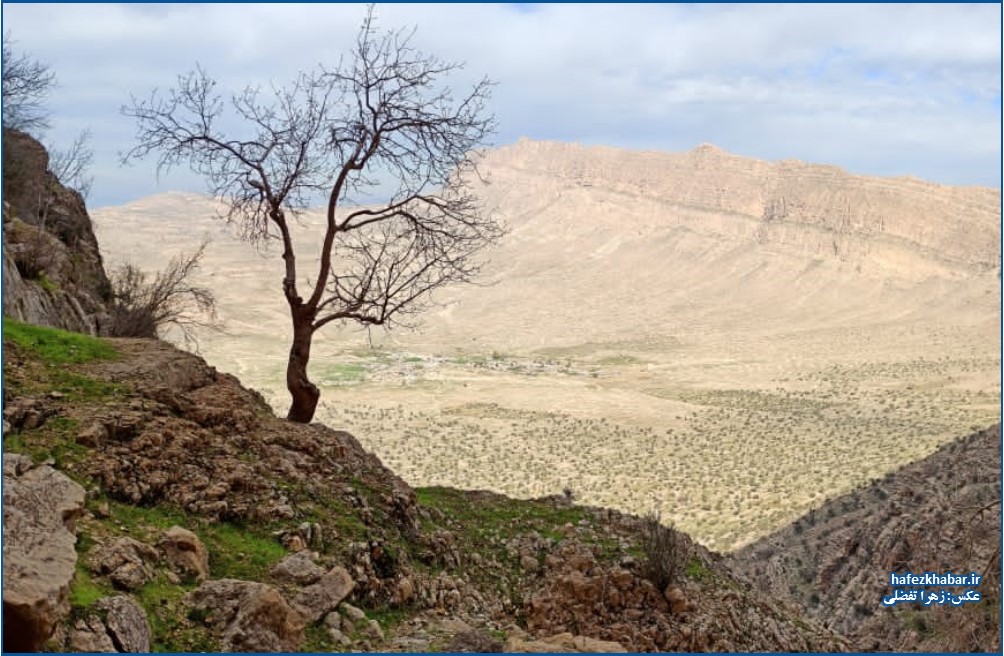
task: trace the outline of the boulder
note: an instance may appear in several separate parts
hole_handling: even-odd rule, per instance
[[[148,653],[151,648],[151,630],[144,610],[130,597],[122,595],[100,599],[94,606],[94,612],[84,618],[78,619],[70,633],[70,648],[77,652],[109,652]]]
[[[71,651],[82,653],[116,653],[117,649],[111,638],[103,621],[95,614],[76,621],[69,635],[69,647]]]
[[[173,526],[165,532],[158,544],[168,562],[183,573],[194,576],[197,582],[205,581],[209,575],[209,558],[208,551],[203,543],[195,533],[178,526]]]
[[[3,651],[36,651],[41,649],[67,610],[66,600],[76,563],[74,520],[84,509],[85,491],[80,485],[48,466],[34,467],[29,457],[5,452],[3,456]]]
[[[139,588],[153,578],[154,574],[153,564],[159,559],[160,553],[151,546],[129,537],[121,537],[109,544],[95,550],[92,562],[95,570],[100,574],[106,575],[116,588],[127,590],[133,590]]]
[[[342,567],[335,567],[328,571],[315,583],[303,589],[293,600],[293,604],[303,615],[309,623],[313,623],[336,608],[354,589],[355,583],[347,571]]]
[[[305,621],[302,615],[288,604],[276,588],[267,584],[228,579],[205,582],[185,598],[187,603],[206,613],[206,623],[220,632],[223,650],[234,652],[288,652],[297,651],[304,638]]]
[[[340,611],[346,618],[352,622],[359,622],[365,620],[366,618],[365,612],[360,609],[359,608],[348,603],[343,603],[340,607]]]
[[[104,622],[109,635],[118,652],[141,653],[151,652],[151,631],[146,614],[142,607],[130,597],[123,595],[118,595],[99,600],[95,606],[96,610],[105,617]]]
[[[381,626],[377,620],[369,620],[366,625],[364,631],[368,638],[379,641],[384,641],[384,633]]]
[[[394,603],[400,605],[404,605],[411,601],[415,596],[416,592],[415,585],[411,578],[407,577],[402,577],[398,582],[394,592],[393,599]]]
[[[287,556],[274,566],[271,571],[272,576],[281,581],[295,583],[301,585],[308,585],[316,582],[325,574],[325,570],[314,562],[317,554],[306,549]]]

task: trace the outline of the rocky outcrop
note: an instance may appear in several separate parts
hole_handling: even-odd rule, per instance
[[[290,529],[299,535],[302,521],[295,521],[290,488],[310,493],[296,500],[301,513],[312,507],[358,508],[364,523],[372,528],[374,540],[383,532],[396,539],[417,532],[417,504],[415,493],[349,434],[315,424],[304,426],[275,419],[260,395],[246,389],[233,376],[220,373],[199,358],[159,341],[122,339],[114,343],[123,355],[119,361],[95,364],[94,373],[113,382],[127,384],[143,401],[98,422],[106,427],[101,437],[102,448],[93,450],[83,467],[112,499],[143,505],[169,503],[202,517],[235,521],[288,520]],[[393,565],[375,550],[369,564],[386,580]],[[306,542],[335,534],[330,526],[307,526]],[[367,497],[351,486],[321,483],[334,477],[365,482]]]
[[[111,290],[84,200],[78,192],[63,186],[49,170],[49,155],[38,141],[26,134],[13,130],[4,130],[3,224],[4,236],[3,259],[3,314],[26,322],[92,334],[100,332]]]
[[[76,622],[70,632],[70,648],[75,651],[86,652],[147,653],[151,651],[151,630],[144,610],[130,597],[122,595],[100,599],[94,606],[92,613]]]
[[[599,647],[599,651],[611,651],[613,642],[632,651],[845,651],[846,647],[841,640],[818,625],[792,623],[790,611],[762,601],[752,589],[717,584],[713,556],[680,533],[681,557],[696,574],[660,591],[631,564],[602,563],[591,550],[571,542],[548,554],[544,561],[544,586],[526,601],[526,626],[533,635],[558,636],[555,651],[589,651],[584,644],[575,644],[569,632],[608,643]],[[532,645],[530,651],[545,651],[544,646]]]
[[[785,600],[842,633],[854,637],[858,649],[885,651],[914,650],[926,651],[963,650],[995,652],[1001,648],[999,616],[973,604],[941,608],[910,604],[909,609],[923,614],[920,621],[905,621],[910,616],[881,606],[880,599],[892,592],[888,584],[889,572],[924,572],[985,573],[994,578],[1000,573],[1000,525],[1001,474],[1000,425],[948,443],[926,459],[908,465],[861,489],[831,500],[785,528],[738,551],[730,559],[730,565],[777,599]],[[996,578],[978,589],[987,601],[1000,598],[1000,581]]]
[[[49,466],[33,466],[29,457],[5,452],[3,459],[4,538],[3,543],[3,606],[4,614],[3,647],[5,651],[36,651],[42,648],[67,609],[67,595],[77,559],[75,548],[74,520],[82,512],[85,495],[82,487]]]
[[[325,570],[315,563],[316,554],[307,550],[301,550],[284,558],[272,568],[271,573],[277,580],[303,585],[308,585],[316,582],[325,574]]]
[[[160,555],[156,549],[144,543],[129,537],[122,537],[107,545],[96,549],[92,559],[92,566],[98,574],[107,576],[116,588],[124,590],[133,590],[140,587],[152,579],[154,575],[154,565],[159,559]]]
[[[283,652],[296,651],[303,641],[305,624],[303,616],[288,604],[276,588],[266,584],[228,579],[205,582],[188,596],[187,601],[192,607],[206,614],[206,623],[218,632],[225,651],[242,652]]]
[[[337,608],[339,604],[349,596],[355,586],[353,579],[343,567],[335,567],[323,575],[317,582],[306,587],[293,599],[293,606],[299,610],[309,623],[313,623],[325,615]]]

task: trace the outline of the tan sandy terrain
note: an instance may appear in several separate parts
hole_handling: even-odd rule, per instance
[[[318,420],[351,431],[411,484],[493,489],[521,498],[573,490],[580,501],[639,513],[654,509],[709,546],[723,551],[747,543],[833,496],[928,454],[950,439],[1000,419],[1000,190],[951,188],[907,178],[858,178],[833,167],[743,159],[707,145],[676,155],[525,141],[489,153],[483,165],[492,183],[480,193],[512,230],[485,268],[482,285],[445,290],[414,331],[364,332],[351,327],[327,331],[316,341],[310,373],[323,390]],[[210,362],[263,392],[280,413],[286,404],[282,374],[291,331],[280,289],[281,263],[277,247],[260,254],[214,216],[214,200],[191,194],[170,193],[92,212],[108,269],[125,260],[153,270],[212,236],[200,279],[216,291],[226,332],[201,335],[201,352]],[[321,215],[308,212],[301,221],[301,279],[310,279]]]

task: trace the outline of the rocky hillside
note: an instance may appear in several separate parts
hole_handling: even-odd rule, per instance
[[[576,506],[567,498],[518,501],[486,493],[410,488],[345,433],[276,419],[258,396],[197,358],[158,341],[96,339],[6,321],[4,326],[5,434],[5,580],[5,649],[218,651],[362,649],[388,651],[462,650],[563,651],[671,650],[702,651],[827,651],[843,649],[843,639],[735,578],[719,558],[676,532],[669,533],[674,572],[667,583],[648,572],[641,538],[646,522],[610,511]]]
[[[3,135],[3,242],[3,314],[24,321],[92,334],[100,333],[100,326],[111,291],[91,222],[82,197],[77,191],[64,187],[49,169],[49,155],[39,142],[23,132],[5,129]]]
[[[730,562],[761,590],[804,610],[807,614],[852,639],[857,649],[884,651],[918,650],[927,651],[959,650],[993,652],[1000,651],[1000,569],[1001,433],[998,425],[946,444],[930,457],[904,467],[865,488],[831,500],[789,526],[731,555]],[[904,604],[884,609],[878,601],[890,593],[889,572],[978,572],[987,579],[978,587],[984,601],[961,608]]]

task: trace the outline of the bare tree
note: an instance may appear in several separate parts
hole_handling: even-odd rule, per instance
[[[48,113],[42,102],[55,84],[55,76],[48,66],[24,54],[14,54],[12,35],[8,32],[3,36],[2,107],[2,122],[4,128],[16,129],[28,132],[37,132],[48,127]]]
[[[84,199],[88,197],[93,184],[93,177],[88,173],[93,162],[93,151],[89,144],[91,134],[89,130],[84,130],[77,137],[68,149],[63,150],[50,145],[46,147],[50,154],[49,169],[63,185],[76,189]]]
[[[206,178],[212,192],[225,201],[227,219],[241,224],[245,238],[253,242],[270,238],[281,240],[285,270],[281,288],[289,307],[294,332],[285,380],[292,399],[287,419],[306,423],[313,419],[320,391],[306,376],[313,333],[331,322],[353,321],[366,326],[389,325],[428,306],[432,291],[450,283],[471,281],[479,270],[478,253],[503,235],[500,224],[480,206],[468,182],[477,172],[474,153],[494,130],[494,118],[485,111],[492,83],[484,78],[458,99],[439,80],[461,67],[417,51],[412,44],[413,31],[379,31],[370,8],[347,59],[333,71],[320,67],[301,75],[288,87],[271,86],[270,94],[251,86],[225,100],[215,89],[217,83],[200,68],[179,77],[177,87],[144,100],[134,99],[122,112],[138,121],[138,144],[122,158],[127,161],[158,153],[158,172],[184,163]],[[326,224],[316,276],[301,296],[293,239],[294,219],[315,194],[327,195]],[[368,191],[385,191],[388,177],[393,188],[386,203],[365,207],[358,204]],[[232,137],[220,124],[232,118],[248,132],[240,138]]]

